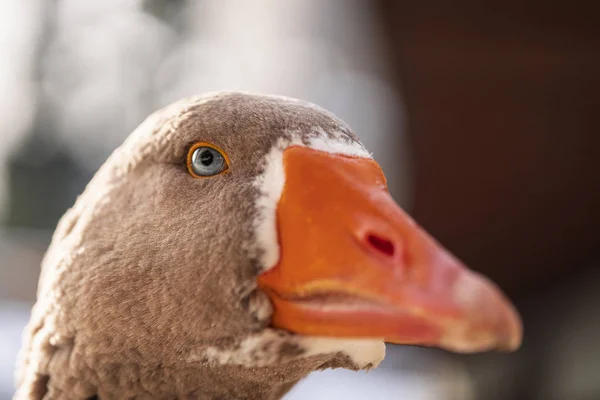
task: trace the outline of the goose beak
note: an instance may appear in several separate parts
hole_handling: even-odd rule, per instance
[[[345,338],[377,338],[393,343],[438,347],[457,352],[475,352],[493,350],[515,351],[522,342],[522,324],[518,314],[510,302],[496,286],[484,277],[468,269],[423,230],[397,205],[388,192],[382,170],[374,160],[336,155],[304,147],[293,146],[284,151],[283,160],[286,182],[276,210],[280,249],[279,264],[258,276],[258,285],[271,299],[274,310],[271,323],[274,327],[305,335]]]

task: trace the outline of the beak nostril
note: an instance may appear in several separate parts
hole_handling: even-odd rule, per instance
[[[376,250],[381,253],[385,255],[390,257],[394,256],[395,250],[395,246],[391,241],[376,235],[372,234],[368,234],[366,238],[369,245]]]

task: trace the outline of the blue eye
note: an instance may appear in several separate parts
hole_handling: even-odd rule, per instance
[[[218,150],[212,147],[199,145],[201,146],[194,146],[190,152],[191,153],[188,159],[188,168],[192,174],[201,177],[207,177],[217,175],[227,170],[228,169],[228,165],[224,155]]]

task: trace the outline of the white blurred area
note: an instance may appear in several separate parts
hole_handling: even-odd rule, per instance
[[[37,90],[34,76],[35,72],[36,52],[40,37],[42,25],[43,8],[40,0],[2,0],[0,4],[0,134],[1,141],[0,148],[0,218],[5,211],[6,201],[6,183],[7,179],[6,162],[12,151],[19,145],[31,126],[36,108]]]
[[[87,169],[96,170],[110,152],[151,112],[183,97],[204,92],[223,90],[240,90],[287,95],[315,102],[337,114],[351,124],[387,171],[393,191],[403,204],[407,202],[408,152],[397,152],[403,148],[403,115],[396,115],[402,100],[387,82],[385,66],[381,58],[383,40],[372,18],[369,2],[353,0],[338,0],[323,2],[317,0],[199,1],[170,1],[112,0],[100,2],[82,2],[78,0],[57,1],[52,24],[53,33],[42,61],[42,95],[51,108],[60,140]]]
[[[60,151],[65,152],[83,169],[93,173],[106,158],[149,113],[181,97],[216,90],[243,90],[286,95],[312,101],[336,113],[352,126],[385,170],[393,196],[405,207],[410,208],[410,151],[405,140],[401,98],[390,83],[382,47],[386,41],[377,27],[369,1],[352,0],[258,0],[166,1],[118,0],[89,1],[73,0],[4,0],[0,2],[0,129],[3,141],[0,150],[0,201],[7,192],[6,167],[12,156],[34,132],[35,125],[45,150],[24,158],[22,162],[36,164]],[[388,346],[388,357],[381,367],[366,374],[339,370],[314,373],[288,394],[287,399],[473,399],[469,377],[462,364],[440,352]],[[10,398],[12,391],[12,370],[19,343],[19,335],[33,301],[40,259],[52,231],[0,227],[0,249],[3,261],[0,270],[0,400]]]

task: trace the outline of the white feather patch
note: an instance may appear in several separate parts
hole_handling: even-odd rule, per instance
[[[200,356],[192,355],[187,360],[193,362],[206,358],[210,361],[220,364],[243,365],[247,367],[261,367],[278,364],[282,364],[297,359],[307,358],[318,355],[331,355],[342,354],[348,356],[354,365],[360,369],[377,367],[385,357],[385,344],[382,340],[364,339],[342,339],[323,337],[315,337],[295,335],[283,335],[275,330],[267,329],[259,333],[248,336],[237,346],[231,349],[222,349],[215,347],[207,347]],[[284,354],[280,351],[282,344],[292,344],[297,346],[300,351],[297,355],[292,353],[288,355]]]
[[[361,369],[377,367],[385,357],[385,344],[382,340],[370,339],[341,339],[325,337],[303,337],[301,340],[307,350],[305,357],[321,354],[337,353],[341,353],[348,356],[357,367]]]

